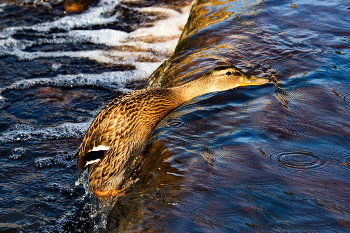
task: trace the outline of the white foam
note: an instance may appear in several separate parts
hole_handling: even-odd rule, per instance
[[[160,63],[136,63],[136,70],[126,71],[119,71],[107,72],[99,74],[89,74],[67,75],[60,75],[55,77],[43,78],[37,78],[25,80],[21,80],[3,88],[0,88],[0,94],[7,90],[16,89],[27,89],[35,86],[42,85],[51,86],[66,87],[87,86],[91,86],[102,87],[107,89],[123,91],[127,83],[134,81],[145,79],[152,73],[154,69],[160,65]],[[0,99],[4,100],[4,98],[0,95]],[[131,91],[126,89],[125,91]]]
[[[18,142],[33,141],[44,141],[58,139],[73,138],[77,138],[82,136],[86,131],[90,123],[91,122],[86,122],[82,123],[64,123],[60,125],[52,127],[42,128],[38,128],[34,126],[26,124],[18,124],[11,127],[0,136],[0,143]]]
[[[186,23],[188,16],[188,12],[189,12],[188,8],[184,8],[182,14],[174,10],[161,8],[150,7],[148,8],[143,8],[139,11],[155,12],[159,12],[165,14],[169,16],[167,19],[161,20],[155,23],[154,26],[147,28],[140,28],[130,33],[131,37],[136,38],[153,36],[154,37],[178,37],[182,34],[182,29]]]
[[[42,23],[31,27],[36,30],[45,32],[51,30],[52,28],[56,28],[60,29],[69,30],[79,27],[84,27],[109,23],[116,22],[116,15],[111,15],[115,10],[116,6],[118,6],[121,0],[101,0],[97,6],[89,8],[88,10],[81,14],[71,15],[63,17],[55,21]]]
[[[184,7],[182,13],[170,9],[151,7],[133,9],[143,12],[154,12],[157,14],[166,15],[165,19],[155,22],[153,26],[149,27],[140,28],[130,33],[111,29],[91,30],[76,30],[76,28],[89,27],[109,23],[119,23],[115,11],[115,9],[121,1],[102,0],[96,7],[92,7],[83,13],[79,14],[66,16],[55,21],[43,23],[31,26],[6,28],[0,32],[0,47],[1,55],[12,55],[16,56],[20,59],[30,60],[40,58],[63,57],[87,58],[102,63],[119,63],[120,61],[132,63],[139,60],[140,57],[149,58],[157,62],[161,62],[167,58],[174,50],[180,35],[188,17],[189,11],[189,7]],[[112,47],[121,46],[127,46],[132,48],[132,52],[127,52],[119,50],[113,49],[86,51],[63,52],[59,51],[49,52],[25,52],[25,50],[33,46],[39,46],[42,44],[56,44],[79,43],[83,43],[88,42]],[[18,31],[29,30],[39,32],[48,32],[54,29],[62,29],[68,31],[54,34],[52,39],[42,38],[35,41],[21,40],[14,39],[12,36]]]
[[[158,56],[156,56],[152,53],[148,52],[133,52],[113,51],[91,50],[89,51],[76,51],[62,52],[58,53],[56,52],[30,52],[16,51],[13,55],[15,54],[20,60],[32,60],[40,58],[49,58],[62,57],[81,58],[93,60],[100,63],[107,64],[118,64],[129,65],[133,64],[137,62],[139,58],[146,57],[151,59],[154,58],[158,60]]]
[[[99,30],[77,30],[69,31],[68,34],[71,38],[79,39],[83,41],[86,41],[97,44],[103,44],[109,46],[117,46],[122,45],[125,41],[129,39],[129,33],[121,31],[109,29],[103,29]]]

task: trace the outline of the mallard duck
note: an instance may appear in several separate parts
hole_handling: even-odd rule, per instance
[[[259,85],[269,82],[269,80],[248,75],[235,67],[231,66],[220,66],[211,70],[201,77],[195,80],[176,87],[168,88],[153,88],[138,90],[119,96],[106,105],[91,123],[76,154],[77,158],[77,166],[79,170],[88,165],[88,186],[95,195],[99,197],[111,196],[120,194],[125,188],[125,181],[131,174],[137,157],[145,148],[156,125],[170,112],[184,103],[198,96],[208,93],[227,90],[240,86]]]

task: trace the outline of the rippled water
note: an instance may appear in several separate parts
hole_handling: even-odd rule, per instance
[[[101,1],[78,2],[79,8],[72,8],[73,1],[27,1],[5,2],[0,5],[0,140],[1,198],[0,230],[6,232],[257,232],[348,232],[350,228],[350,61],[349,3],[341,0],[329,1],[198,1],[192,9],[189,23],[185,26],[189,11],[189,1]],[[173,86],[199,76],[216,65],[233,64],[252,74],[277,80],[277,84],[243,88],[202,96],[180,107],[159,124],[135,175],[141,179],[126,195],[104,203],[98,203],[86,188],[86,173],[78,173],[71,159],[92,119],[103,106],[117,94],[143,87],[148,76],[155,70],[148,82],[147,86]]]

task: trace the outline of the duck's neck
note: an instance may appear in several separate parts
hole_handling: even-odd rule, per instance
[[[207,85],[206,80],[200,78],[195,80],[194,80],[184,84],[183,85],[171,88],[175,94],[179,98],[181,98],[183,102],[189,101],[190,100],[198,96],[206,94],[214,91],[210,85]]]

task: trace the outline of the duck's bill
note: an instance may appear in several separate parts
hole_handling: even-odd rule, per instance
[[[240,86],[245,86],[256,85],[260,85],[265,84],[271,82],[267,79],[263,78],[259,78],[255,76],[246,76],[240,84]]]

